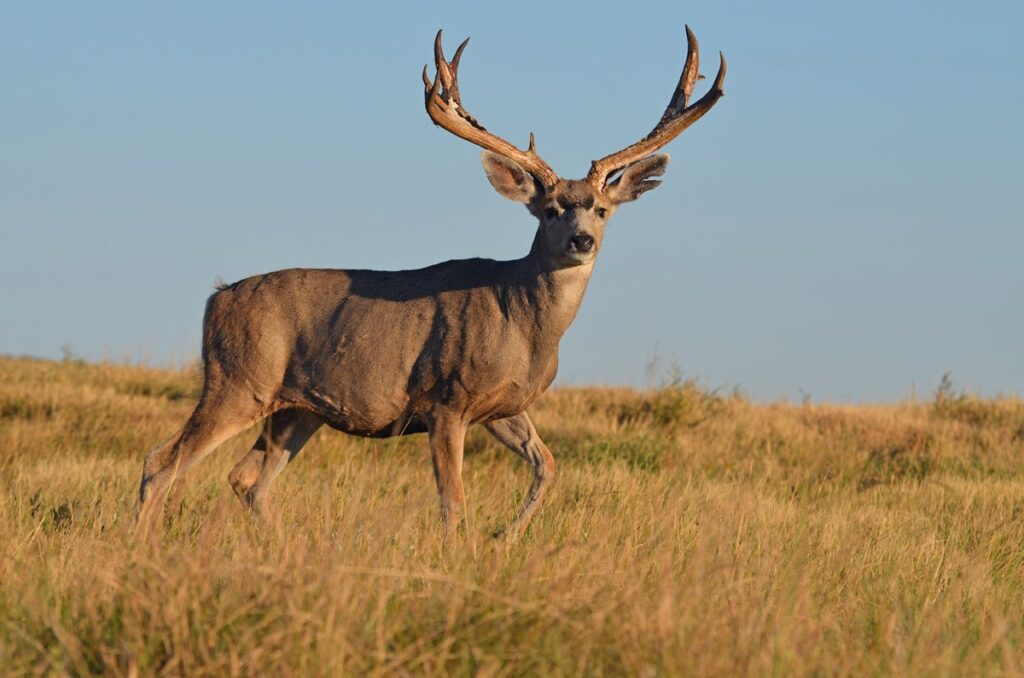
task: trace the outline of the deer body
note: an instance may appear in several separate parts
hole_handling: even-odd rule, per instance
[[[470,425],[518,415],[546,389],[556,374],[558,343],[578,309],[592,267],[544,272],[535,257],[509,261],[478,259],[449,261],[419,270],[395,271],[291,269],[248,278],[214,294],[209,301],[204,326],[204,362],[211,375],[245,375],[245,386],[268,413],[291,407],[307,408],[333,427],[351,434],[380,437],[425,431],[426,416],[438,409],[450,410]]]
[[[724,58],[712,89],[691,106],[688,101],[698,77],[697,42],[687,27],[688,51],[680,81],[664,114],[650,134],[629,147],[594,162],[585,180],[560,179],[536,152],[532,135],[526,152],[485,130],[462,106],[456,76],[465,41],[449,63],[442,53],[440,31],[435,41],[436,74],[432,83],[424,70],[426,110],[437,125],[485,149],[482,158],[487,178],[500,195],[524,204],[539,224],[528,255],[508,262],[483,259],[452,260],[422,269],[401,271],[289,269],[248,278],[222,288],[208,300],[203,329],[204,388],[198,404],[183,429],[145,455],[136,527],[147,530],[172,480],[228,438],[265,419],[265,428],[251,450],[232,470],[228,479],[243,504],[262,516],[267,510],[268,490],[278,474],[323,424],[356,435],[381,437],[428,432],[445,536],[456,527],[464,500],[461,471],[466,428],[482,423],[497,440],[533,465],[533,481],[509,533],[514,536],[529,522],[553,476],[554,460],[525,411],[556,377],[559,341],[578,312],[609,219],[619,206],[658,186],[670,159],[664,154],[651,155],[711,109],[723,93]]]

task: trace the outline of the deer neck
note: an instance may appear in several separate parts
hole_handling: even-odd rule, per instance
[[[593,262],[576,266],[566,267],[553,264],[550,256],[535,242],[529,254],[517,262],[519,286],[520,317],[531,325],[541,342],[557,346],[558,341],[572,323],[580,307],[593,270]]]
[[[554,270],[538,276],[538,303],[537,321],[539,326],[551,333],[559,340],[574,320],[580,307],[593,270],[593,262],[584,265]]]

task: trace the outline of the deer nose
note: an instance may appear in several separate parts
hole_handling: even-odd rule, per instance
[[[572,237],[570,241],[576,251],[582,253],[588,253],[593,249],[595,242],[594,238],[592,235],[585,233],[578,233]]]

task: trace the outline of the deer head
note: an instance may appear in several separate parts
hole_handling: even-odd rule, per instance
[[[700,78],[698,45],[695,36],[687,25],[687,55],[679,81],[661,118],[649,134],[632,145],[593,162],[585,179],[561,179],[538,154],[533,133],[525,151],[486,130],[462,105],[457,78],[458,65],[469,38],[459,45],[452,60],[447,62],[442,50],[442,32],[438,31],[434,45],[436,73],[431,82],[426,65],[423,72],[426,110],[432,121],[453,134],[485,149],[482,160],[487,177],[498,193],[511,200],[524,203],[540,223],[533,250],[559,268],[592,263],[600,247],[605,225],[620,204],[632,201],[662,183],[654,178],[664,174],[670,159],[668,153],[654,154],[708,112],[723,94],[726,61],[721,53],[719,69],[711,89],[695,103],[688,104],[695,85]]]

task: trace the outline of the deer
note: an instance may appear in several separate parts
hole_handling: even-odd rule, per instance
[[[529,525],[554,477],[555,460],[526,412],[557,376],[559,342],[580,309],[607,224],[619,206],[659,186],[670,157],[657,152],[712,109],[722,95],[727,62],[720,52],[718,72],[707,93],[689,103],[700,74],[697,39],[686,25],[687,50],[682,72],[664,113],[649,134],[629,146],[592,162],[585,179],[561,179],[537,152],[533,133],[525,151],[487,130],[462,105],[457,72],[468,38],[446,60],[439,30],[434,41],[435,77],[423,70],[425,109],[433,124],[483,149],[481,159],[487,179],[500,196],[523,204],[538,223],[529,253],[518,259],[503,261],[479,258],[452,260],[415,270],[287,269],[219,285],[207,301],[202,330],[203,387],[195,409],[180,431],[147,452],[143,464],[134,533],[146,532],[160,510],[171,482],[228,439],[262,421],[265,426],[254,444],[229,473],[228,480],[236,496],[258,521],[270,512],[269,492],[276,477],[323,425],[352,435],[378,438],[427,433],[439,503],[443,541],[447,544],[463,517],[465,498],[462,475],[465,436],[470,425],[482,425],[500,444],[532,465],[532,481],[512,524],[494,535],[514,539]]]

